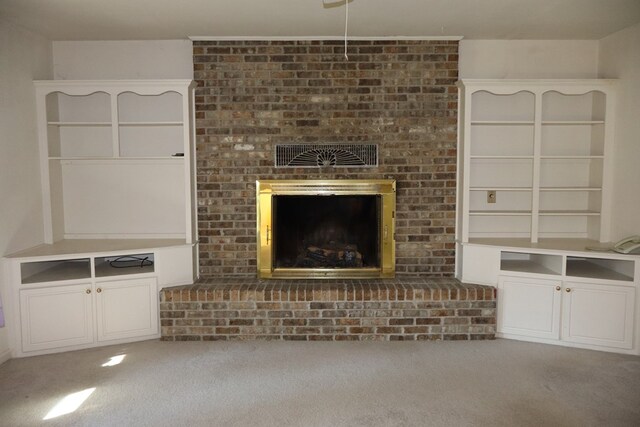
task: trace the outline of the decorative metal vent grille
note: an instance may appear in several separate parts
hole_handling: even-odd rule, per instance
[[[378,146],[375,144],[316,144],[292,144],[286,145],[280,144],[276,144],[275,157],[275,167],[374,167],[378,165]]]

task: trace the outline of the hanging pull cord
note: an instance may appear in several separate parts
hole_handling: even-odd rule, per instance
[[[345,0],[345,23],[344,44],[344,57],[348,62],[349,58],[347,52],[347,47],[348,41],[347,43],[348,29],[348,25],[349,5],[349,1],[351,0]]]

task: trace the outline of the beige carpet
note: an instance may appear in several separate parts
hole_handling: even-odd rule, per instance
[[[56,425],[101,426],[519,426],[640,426],[640,358],[636,357],[505,340],[483,342],[396,342],[390,343],[312,342],[146,342],[22,359],[13,359],[0,366],[0,426]],[[42,421],[65,396],[91,388],[96,388],[75,412]],[[120,364],[102,367],[112,356],[124,356]]]

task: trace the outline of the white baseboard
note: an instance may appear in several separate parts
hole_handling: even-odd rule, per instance
[[[2,364],[11,359],[11,351],[9,350],[5,350],[4,352],[0,353],[0,364]]]

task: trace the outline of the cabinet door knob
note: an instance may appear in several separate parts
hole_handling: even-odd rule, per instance
[[[571,288],[566,288],[566,292],[568,293],[571,292]]]
[[[101,288],[97,288],[96,292],[97,290],[97,293],[101,293],[102,291],[102,289]]]
[[[562,290],[561,289],[561,286],[557,286],[554,288],[558,291]]]
[[[86,291],[86,294],[90,294],[91,293],[91,289],[86,289],[85,293]]]

